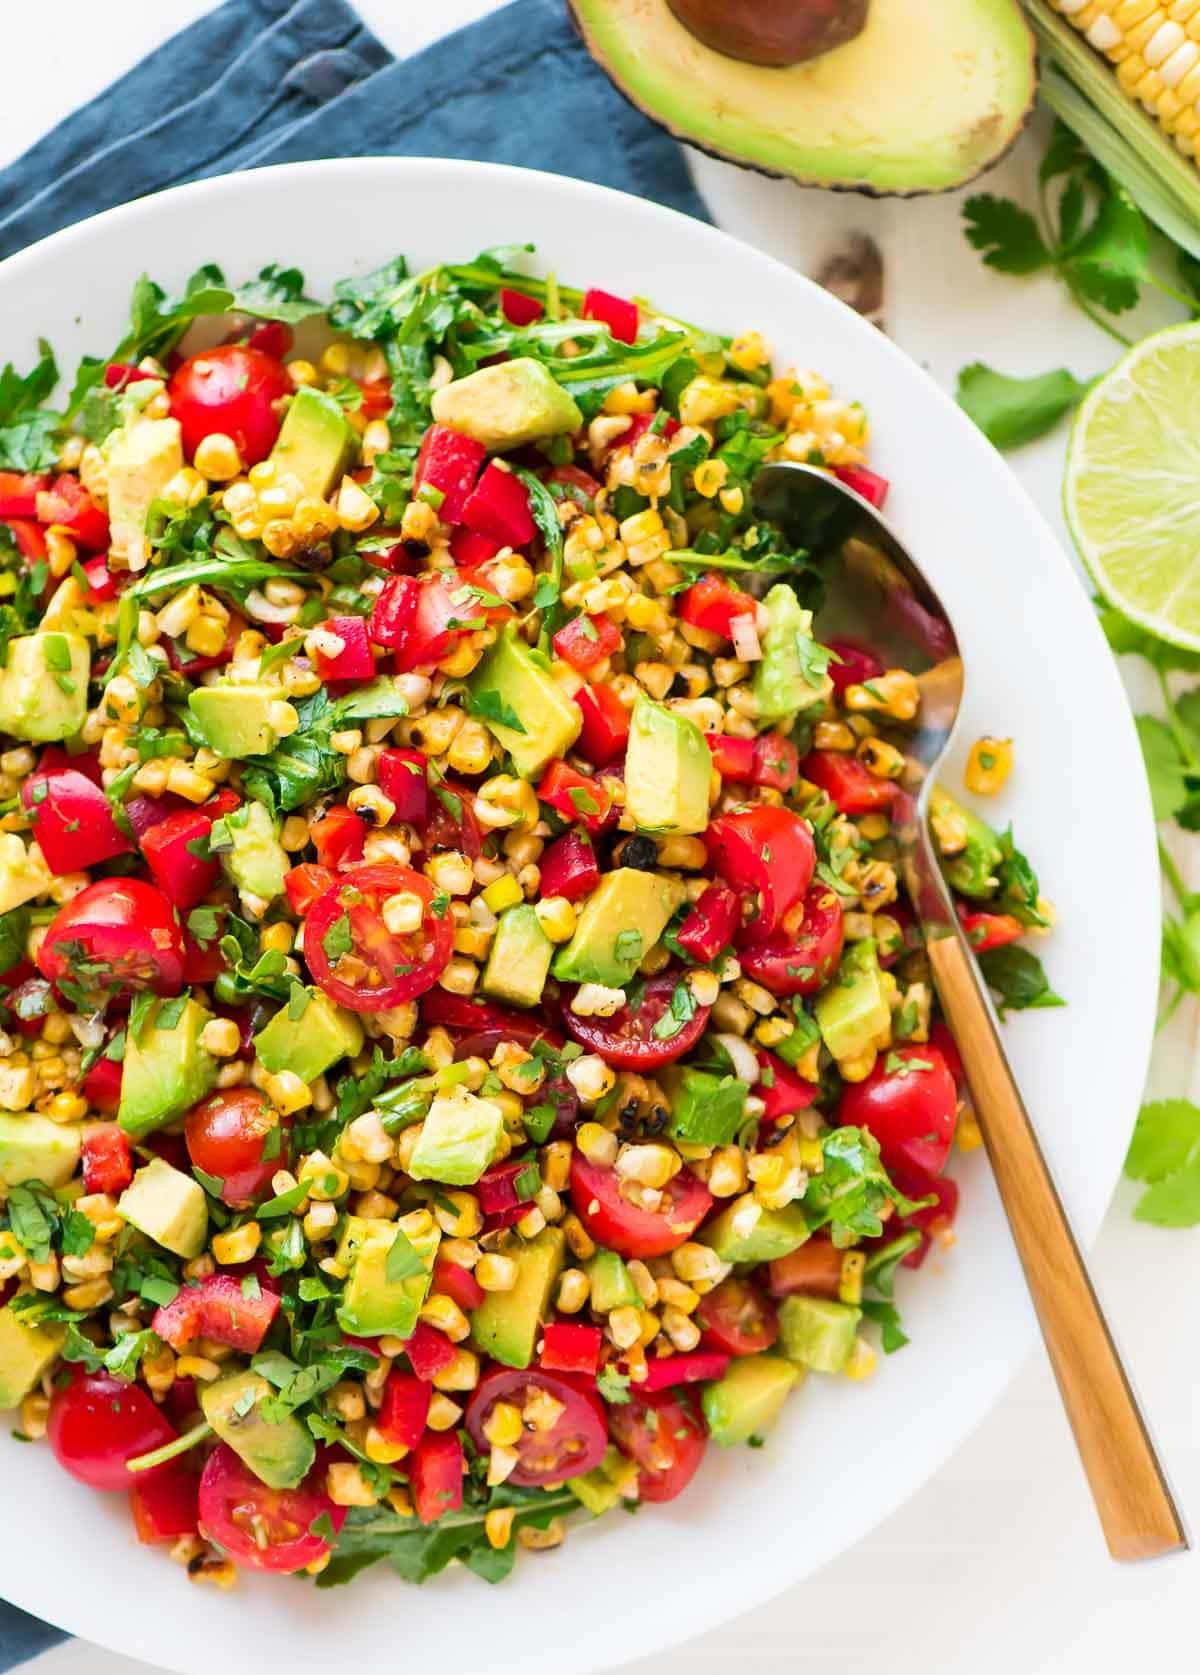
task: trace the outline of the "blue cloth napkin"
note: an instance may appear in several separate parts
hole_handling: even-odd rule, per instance
[[[189,180],[267,164],[351,155],[425,155],[483,159],[543,169],[623,189],[708,220],[678,145],[624,100],[592,62],[571,27],[562,0],[519,0],[402,62],[395,61],[342,0],[232,0],[177,35],[0,173],[0,257],[116,204]],[[0,1671],[8,1670],[66,1638],[61,1632],[0,1601]]]

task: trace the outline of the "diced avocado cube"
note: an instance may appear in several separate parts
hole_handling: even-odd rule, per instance
[[[87,713],[88,684],[90,676],[90,651],[88,641],[78,634],[55,630],[16,637],[9,640],[4,665],[0,672],[0,729],[24,740],[38,742],[61,741],[80,731]]]
[[[833,982],[817,996],[814,1005],[815,1016],[824,1043],[835,1060],[844,1061],[859,1058],[887,1041],[890,1031],[891,1015],[884,978],[878,964],[876,944],[870,937],[848,945]]]
[[[1003,853],[998,836],[992,828],[976,814],[959,803],[938,784],[931,790],[930,807],[931,824],[940,849],[942,841],[941,833],[956,828],[965,836],[964,846],[957,852],[943,858],[942,869],[950,885],[960,893],[974,899],[988,898],[996,891],[999,881],[997,870],[1003,862]]]
[[[763,654],[756,667],[753,684],[759,719],[770,722],[789,720],[799,713],[824,702],[833,688],[818,647],[812,636],[812,613],[801,606],[793,589],[787,583],[776,583],[763,600],[769,621],[761,639]]]
[[[744,1121],[747,1086],[732,1075],[722,1075],[689,1067],[659,1073],[671,1107],[671,1118],[668,1131],[673,1138],[692,1144],[718,1146],[730,1145]]]
[[[166,1004],[171,1017],[178,1003],[160,1003],[136,1031],[127,1031],[118,1118],[119,1126],[137,1139],[161,1127],[205,1097],[217,1083],[218,1065],[202,1044],[201,1034],[212,1014],[190,995],[169,1029],[159,1025]]]
[[[10,1187],[29,1181],[39,1181],[51,1189],[62,1187],[72,1178],[79,1161],[83,1132],[80,1123],[60,1124],[31,1111],[17,1114],[0,1113],[0,1181]]]
[[[779,1356],[766,1354],[735,1358],[721,1379],[704,1386],[701,1403],[712,1440],[722,1447],[735,1446],[765,1434],[775,1422],[790,1392],[804,1374],[801,1367]]]
[[[9,1304],[0,1309],[0,1410],[15,1408],[27,1393],[32,1390],[57,1357],[66,1335],[66,1325],[55,1323],[40,1325],[31,1324]]]
[[[208,1231],[208,1213],[205,1193],[199,1183],[161,1158],[156,1157],[136,1171],[130,1186],[120,1195],[117,1206],[118,1215],[166,1249],[187,1260],[194,1259],[203,1251]]]
[[[0,913],[6,913],[43,893],[51,882],[52,877],[39,849],[28,848],[18,833],[0,832]]]
[[[545,660],[509,630],[503,631],[470,677],[471,698],[479,714],[504,749],[511,755],[517,773],[526,778],[537,777],[549,762],[565,755],[577,738],[582,727],[582,712],[554,678]]]
[[[598,887],[585,901],[571,940],[557,952],[552,966],[555,977],[563,981],[594,982],[610,987],[620,987],[633,976],[645,955],[655,945],[687,891],[680,881],[634,868],[619,868],[603,876]]]
[[[770,1261],[789,1254],[808,1240],[810,1232],[803,1209],[796,1202],[779,1209],[767,1209],[758,1204],[749,1194],[731,1204],[708,1224],[699,1236],[700,1241],[710,1246],[723,1261],[734,1263],[757,1263]]]
[[[460,1087],[434,1099],[425,1119],[407,1171],[413,1180],[431,1180],[451,1185],[470,1185],[476,1182],[495,1158],[505,1128],[501,1107]]]
[[[851,1360],[862,1315],[862,1310],[841,1302],[822,1298],[794,1295],[785,1299],[779,1308],[780,1348],[787,1358],[814,1371],[829,1373],[840,1373]]]
[[[486,994],[519,1006],[535,1006],[541,998],[555,948],[542,929],[532,904],[511,907],[500,916],[480,985]]]
[[[433,419],[475,440],[491,451],[514,449],[531,442],[576,431],[584,422],[578,405],[541,361],[523,356],[482,368],[435,390],[432,401]]]
[[[297,1486],[305,1478],[315,1459],[315,1442],[303,1423],[293,1413],[274,1418],[264,1417],[263,1407],[276,1393],[265,1377],[247,1369],[199,1386],[199,1397],[202,1413],[218,1437],[232,1448],[255,1475],[270,1488],[280,1490]]]
[[[222,853],[222,864],[228,876],[238,889],[270,901],[283,893],[286,875],[290,868],[289,859],[279,840],[276,823],[264,805],[256,800],[249,800],[225,818],[224,823],[233,847]]]
[[[471,1315],[472,1338],[480,1350],[506,1365],[525,1369],[533,1359],[539,1332],[549,1310],[551,1295],[563,1267],[565,1238],[561,1229],[551,1225],[525,1244],[515,1243],[503,1251],[517,1263],[517,1284],[508,1292],[491,1292]]]
[[[101,447],[107,464],[107,489],[111,550],[128,559],[143,557],[148,513],[172,478],[182,469],[184,462],[180,421],[173,418],[151,419],[135,414],[124,424],[110,433]]]
[[[634,704],[625,769],[626,812],[641,830],[657,834],[697,834],[708,826],[712,756],[701,729],[689,718],[641,694]]]
[[[334,1003],[318,988],[303,990],[308,999],[297,1017],[290,1003],[275,1014],[253,1039],[257,1055],[264,1069],[273,1074],[290,1069],[306,1083],[313,1082],[341,1058],[357,1054],[362,1047],[364,1036],[360,1020],[352,1013]]]
[[[335,1255],[350,1272],[336,1314],[341,1329],[356,1335],[410,1337],[427,1294],[441,1234],[429,1211],[417,1210],[395,1221],[350,1215],[347,1220]]]
[[[267,754],[274,750],[281,736],[271,721],[272,714],[279,715],[276,706],[283,704],[295,714],[279,687],[263,683],[236,685],[220,683],[195,688],[189,696],[189,708],[210,749],[217,755],[231,759]]]
[[[585,1508],[594,1516],[600,1516],[618,1503],[622,1498],[637,1499],[638,1464],[610,1444],[600,1464],[585,1474],[569,1479],[567,1484]]]
[[[355,434],[341,406],[331,394],[303,385],[292,397],[270,459],[281,471],[297,478],[305,496],[326,499],[349,466],[354,454]]]
[[[641,1307],[641,1300],[623,1260],[615,1251],[600,1249],[584,1266],[588,1277],[591,1305],[597,1313],[608,1314],[619,1307]]]

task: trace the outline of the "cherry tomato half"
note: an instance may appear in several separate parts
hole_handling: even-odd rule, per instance
[[[253,1569],[283,1573],[295,1573],[323,1557],[330,1545],[321,1537],[312,1533],[312,1526],[324,1514],[335,1532],[341,1529],[347,1510],[332,1503],[322,1487],[323,1468],[319,1463],[299,1487],[278,1491],[267,1488],[224,1442],[210,1455],[200,1481],[198,1507],[200,1528],[207,1537],[220,1545],[237,1564]]]
[[[639,1500],[664,1503],[677,1497],[692,1479],[708,1445],[704,1423],[689,1395],[671,1390],[642,1396],[631,1396],[630,1402],[609,1409],[609,1425],[616,1445],[639,1465]]]
[[[718,875],[734,888],[759,892],[760,912],[746,929],[747,940],[762,940],[774,932],[789,909],[805,895],[814,874],[816,858],[810,826],[800,816],[787,809],[761,804],[720,816],[712,821],[705,835],[709,856]]]
[[[954,1079],[937,1047],[927,1044],[898,1047],[879,1059],[867,1079],[844,1087],[838,1114],[839,1124],[864,1127],[877,1139],[885,1167],[898,1160],[934,1177],[944,1169],[954,1135],[957,1099]]]
[[[185,1122],[185,1139],[191,1164],[223,1182],[220,1197],[233,1208],[250,1206],[265,1192],[275,1171],[287,1165],[287,1141],[267,1143],[281,1124],[279,1114],[263,1094],[248,1086],[239,1086],[217,1092],[192,1108]]]
[[[76,1373],[52,1395],[46,1433],[55,1458],[72,1476],[98,1490],[129,1490],[138,1476],[127,1469],[126,1461],[158,1449],[175,1439],[177,1433],[144,1389],[104,1373]]]
[[[278,436],[282,421],[279,403],[293,392],[292,382],[279,360],[247,345],[223,345],[189,357],[174,373],[167,388],[173,416],[180,422],[185,453],[191,460],[199,443],[215,432],[232,438],[245,467],[267,458]]]
[[[702,1342],[704,1347],[737,1356],[753,1354],[771,1348],[778,1336],[778,1322],[774,1305],[753,1281],[732,1275],[701,1298],[695,1317],[703,1331]]]
[[[562,1411],[549,1430],[525,1429],[515,1446],[519,1461],[507,1481],[519,1487],[554,1487],[597,1466],[605,1454],[608,1438],[605,1410],[599,1398],[569,1376],[538,1369],[523,1370],[496,1368],[481,1381],[468,1403],[464,1420],[471,1438],[481,1453],[490,1447],[484,1428],[495,1404],[502,1400],[522,1410],[527,1400],[541,1391],[562,1405]]]
[[[459,782],[447,778],[432,786],[429,807],[429,815],[424,834],[424,846],[427,851],[449,849],[465,854],[469,860],[478,859],[482,852],[482,832],[473,810],[474,793]]]
[[[819,882],[809,886],[804,899],[804,916],[799,930],[792,936],[781,930],[763,940],[738,949],[738,957],[744,973],[778,997],[815,993],[828,984],[837,968],[844,943],[843,911],[835,891]]]
[[[184,980],[185,952],[182,931],[172,906],[161,890],[139,879],[106,879],[88,886],[58,911],[36,956],[40,972],[53,983],[67,982],[99,1000],[121,989],[150,990],[164,997],[177,994]]]
[[[685,1167],[662,1190],[662,1203],[654,1212],[623,1197],[616,1170],[591,1163],[577,1150],[572,1153],[570,1169],[570,1193],[573,1206],[593,1240],[628,1257],[645,1258],[667,1254],[686,1242],[707,1214],[713,1202],[709,1189]]]
[[[680,980],[678,974],[665,973],[647,982],[637,1012],[625,1007],[608,1018],[575,1015],[568,1002],[563,1011],[563,1022],[570,1036],[590,1051],[598,1053],[614,1067],[642,1070],[653,1069],[678,1059],[697,1042],[707,1023],[710,1007],[697,1006],[692,1016],[671,1033],[667,1033],[676,1021],[670,1016],[672,997]]]
[[[350,867],[315,901],[305,921],[305,957],[315,980],[332,999],[355,1011],[371,1013],[396,1006],[432,988],[451,957],[454,927],[445,898],[442,913],[434,912],[435,888],[427,877],[408,868],[390,864]],[[397,934],[388,930],[381,915],[385,902],[398,894],[415,895],[425,904],[420,929]]]

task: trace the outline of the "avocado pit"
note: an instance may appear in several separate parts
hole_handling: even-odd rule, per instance
[[[673,13],[694,36],[711,49],[737,60],[764,67],[785,68],[819,56],[855,38],[866,24],[869,0],[667,0]]]

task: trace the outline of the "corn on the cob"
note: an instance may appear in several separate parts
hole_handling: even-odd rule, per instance
[[[1117,82],[1129,95],[1138,100],[1186,155],[1195,157],[1200,116],[1200,0],[1065,0],[1049,0],[1049,4],[1066,18],[1089,43],[1117,66]]]

